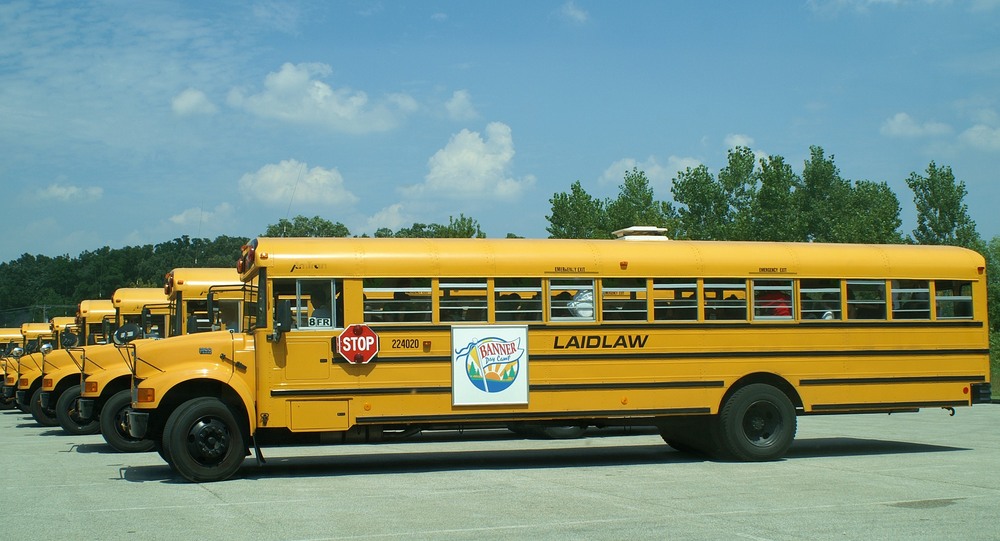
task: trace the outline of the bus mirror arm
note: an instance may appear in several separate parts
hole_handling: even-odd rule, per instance
[[[280,343],[281,335],[291,329],[292,323],[292,314],[290,301],[286,300],[281,300],[276,303],[274,329],[272,341]]]

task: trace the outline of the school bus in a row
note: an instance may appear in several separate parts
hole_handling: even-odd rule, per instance
[[[4,393],[13,393],[18,407],[31,415],[37,421],[46,415],[40,404],[41,386],[41,376],[45,356],[53,351],[76,345],[79,340],[75,317],[57,316],[49,319],[47,323],[34,322],[21,324],[24,337],[24,349],[15,349],[12,353],[17,360],[17,370],[14,379],[9,373],[6,378]]]
[[[979,254],[962,248],[931,246],[672,241],[481,239],[258,238],[246,245],[237,266],[246,285],[246,319],[239,332],[210,332],[127,345],[133,371],[128,423],[132,436],[154,439],[163,458],[184,477],[195,482],[225,480],[237,471],[252,448],[310,437],[319,442],[385,441],[424,429],[513,425],[592,426],[624,425],[657,427],[668,445],[730,459],[752,461],[781,459],[794,439],[797,415],[905,411],[966,406],[990,400],[985,262]]]
[[[235,325],[242,321],[242,282],[234,268],[176,268],[165,275],[165,284],[162,290],[154,289],[142,296],[119,290],[115,292],[115,304],[121,314],[140,314],[142,319],[131,321],[126,318],[118,318],[124,329],[134,329],[132,338],[166,338],[216,329],[237,330]],[[106,442],[114,449],[121,452],[140,452],[152,450],[155,442],[130,436],[126,424],[126,411],[130,403],[130,383],[131,373],[126,355],[112,344],[104,347],[88,348],[79,356],[80,366],[75,374],[77,389],[68,391],[61,400],[71,415],[82,426],[87,426],[94,431],[100,431]],[[206,300],[214,289],[218,297],[210,315]]]
[[[11,390],[10,396],[6,396],[5,390],[8,374],[11,374],[12,381],[16,381],[17,367],[17,360],[14,356],[13,353],[16,348],[23,348],[24,344],[24,337],[19,326],[9,328],[0,328],[0,369],[2,369],[2,380],[0,380],[0,409],[10,409],[16,406],[15,399]]]
[[[87,351],[104,346],[114,351],[113,346],[108,344],[107,335],[125,323],[142,323],[145,314],[147,333],[158,334],[163,327],[167,308],[165,303],[166,297],[159,288],[130,288],[118,288],[109,300],[83,300],[78,306],[76,321],[81,333],[80,344],[47,354],[43,359],[40,394],[40,411],[36,421],[44,426],[59,426],[69,434],[92,434],[99,430],[97,423],[80,418],[76,402],[81,393],[80,374]]]

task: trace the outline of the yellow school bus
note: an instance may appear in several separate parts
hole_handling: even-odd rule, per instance
[[[242,281],[234,268],[177,268],[166,274],[163,290],[156,290],[158,299],[157,310],[165,310],[170,314],[166,322],[159,322],[160,328],[166,330],[166,337],[209,331],[214,329],[237,330],[242,318]],[[130,403],[129,385],[131,372],[121,351],[113,345],[100,348],[89,348],[83,356],[77,384],[82,386],[75,403],[65,399],[66,405],[81,422],[96,426],[110,446],[119,452],[142,452],[152,450],[154,441],[131,438],[125,423],[125,412]],[[209,294],[214,292],[216,297],[210,312],[208,304]],[[133,301],[132,309],[142,310],[145,305]],[[147,313],[145,337],[151,331]],[[123,299],[119,306],[127,304]]]
[[[119,292],[128,291],[125,295],[144,297],[153,303],[159,300],[155,295],[160,290],[153,288],[118,289],[112,299],[84,300],[79,303],[75,322],[81,333],[79,343],[51,353],[45,357],[42,367],[40,401],[41,423],[47,426],[59,426],[71,434],[93,434],[98,430],[97,425],[81,419],[74,404],[80,393],[79,376],[86,349],[97,347],[107,343],[110,331],[117,327],[119,320],[137,315],[134,306],[116,307],[115,299],[119,298]]]
[[[11,383],[15,383],[17,378],[17,359],[12,355],[15,348],[23,347],[23,336],[19,327],[0,328],[0,368],[2,368],[2,375],[3,379],[0,383],[0,409],[9,409],[15,406],[14,389],[12,388],[9,393],[5,390],[8,386],[7,381],[9,375],[11,379]]]
[[[75,317],[65,316],[51,317],[48,323],[26,323],[22,325],[25,346],[22,354],[14,353],[18,358],[17,385],[16,398],[18,407],[31,414],[35,421],[44,426],[55,426],[55,420],[41,407],[41,376],[46,359],[51,353],[76,344],[79,340]]]
[[[797,415],[949,409],[990,400],[985,262],[981,255],[962,248],[933,246],[673,241],[654,237],[639,243],[622,240],[258,238],[245,247],[237,268],[257,294],[246,299],[256,307],[244,333],[207,333],[130,347],[134,371],[129,427],[133,436],[159,439],[163,458],[184,477],[195,482],[222,480],[236,473],[252,447],[311,436],[318,442],[363,442],[399,438],[418,430],[525,423],[558,426],[652,426],[675,448],[744,462],[781,459],[793,441]]]

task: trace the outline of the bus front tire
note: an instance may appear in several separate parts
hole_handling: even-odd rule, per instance
[[[75,435],[89,435],[98,433],[100,430],[100,423],[99,419],[84,420],[80,418],[77,403],[81,393],[81,388],[79,384],[68,388],[63,391],[56,402],[55,412],[58,423],[67,433]]]
[[[41,400],[42,389],[39,387],[31,396],[29,406],[30,412],[35,421],[40,425],[46,427],[54,427],[59,425],[54,410],[42,407]]]
[[[217,398],[203,397],[190,400],[177,408],[170,416],[164,428],[162,441],[165,457],[176,472],[192,482],[208,482],[225,480],[235,474],[243,463],[248,450],[242,431],[231,410]]]
[[[126,453],[147,452],[154,448],[154,441],[147,439],[135,439],[128,432],[126,421],[127,410],[131,404],[131,393],[128,388],[113,394],[103,406],[99,414],[99,421],[100,431],[106,442],[117,451]]]
[[[784,456],[793,441],[796,430],[795,408],[787,396],[777,388],[764,384],[751,384],[736,391],[726,402],[720,412],[717,421],[721,458],[750,462],[777,460]]]

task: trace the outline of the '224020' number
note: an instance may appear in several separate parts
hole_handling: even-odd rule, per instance
[[[394,349],[419,349],[419,340],[415,339],[393,339],[391,342],[391,347]]]

